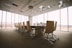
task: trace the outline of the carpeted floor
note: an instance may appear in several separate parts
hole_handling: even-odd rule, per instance
[[[0,30],[0,48],[72,48],[72,32],[58,32],[58,31],[53,34],[56,34],[58,38],[59,36],[59,40],[57,40],[52,46],[52,43],[51,45],[49,41],[41,37],[37,37],[33,38],[29,36],[28,35],[27,33],[27,37],[25,33],[14,30]]]

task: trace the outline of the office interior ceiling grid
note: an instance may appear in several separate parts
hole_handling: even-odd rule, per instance
[[[15,13],[22,14],[28,16],[33,16],[41,14],[47,12],[54,10],[61,9],[58,7],[59,1],[62,1],[60,0],[1,0],[0,3],[0,10],[3,10]],[[72,5],[71,1],[72,2],[71,0],[62,0],[63,2],[63,6],[61,8],[67,7]],[[44,7],[45,8],[41,10],[39,7],[41,6],[42,4]],[[33,6],[32,10],[31,8],[30,10],[29,6]],[[48,10],[47,6],[51,6],[50,10],[49,8]]]

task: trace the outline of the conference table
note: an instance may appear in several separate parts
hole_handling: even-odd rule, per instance
[[[42,36],[43,34],[43,33],[45,26],[30,26],[35,29],[35,35],[38,36]]]
[[[35,36],[42,36],[43,33],[42,33],[44,30],[45,26],[31,26],[32,29],[35,30]],[[23,29],[23,26],[22,27]],[[26,26],[25,27],[26,29]]]

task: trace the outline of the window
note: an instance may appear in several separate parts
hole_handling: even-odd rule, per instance
[[[43,15],[45,14],[40,14],[42,15],[38,15],[37,18],[37,23],[41,23],[42,22],[43,24],[44,20],[44,16]]]
[[[33,16],[32,19],[32,23],[33,25],[37,25],[37,20],[38,22],[37,16]]]
[[[2,23],[2,28],[5,29],[6,23],[6,11],[3,11]]]
[[[60,14],[59,10],[54,11],[50,12],[48,14],[48,20],[53,21],[57,21],[57,26],[56,30],[60,30],[60,25],[59,27],[60,23]]]
[[[15,20],[14,18],[15,22],[16,23],[20,22],[17,20],[19,19],[18,16],[19,18],[18,14],[15,14]]]
[[[20,14],[19,17],[18,21],[21,22],[21,20],[22,16]]]
[[[68,9],[69,19],[69,31],[72,31],[72,7],[71,5]]]
[[[7,14],[6,21],[7,19],[6,27],[11,27],[11,13],[9,12],[7,12]]]
[[[22,22],[24,22],[24,16],[22,16]]]
[[[48,19],[47,16],[48,18],[48,13],[45,13],[44,16],[44,22],[45,24]]]
[[[64,31],[68,31],[68,27],[66,26],[68,26],[67,19],[68,21],[67,16],[67,8],[63,8],[62,10],[61,8],[61,30]]]
[[[28,17],[26,16],[24,16],[24,21],[26,26],[26,22],[28,21]]]
[[[14,27],[15,19],[15,14],[13,12],[11,16],[12,16],[12,22],[11,23],[12,27]]]
[[[2,11],[0,9],[0,30],[2,26]]]
[[[0,29],[11,28],[11,27],[15,28],[14,25],[15,27],[15,23],[25,22],[28,21],[28,17],[26,16],[13,13],[0,10]]]

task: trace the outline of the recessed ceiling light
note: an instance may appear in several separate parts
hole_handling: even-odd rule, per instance
[[[60,4],[63,4],[63,1],[59,1]]]
[[[38,7],[40,8],[41,9],[45,6],[42,5]]]
[[[59,1],[58,7],[62,7],[63,5],[63,1]]]
[[[63,5],[58,5],[58,7],[61,7]]]
[[[47,7],[50,8],[52,7],[48,5]]]

